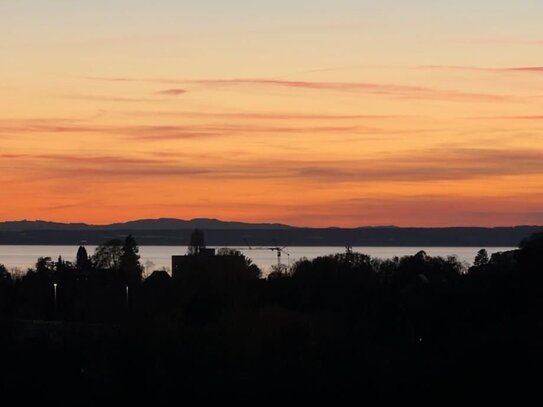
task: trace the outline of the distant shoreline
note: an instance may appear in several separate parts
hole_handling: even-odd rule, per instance
[[[543,227],[535,226],[523,226],[521,227],[484,228],[370,228],[348,229],[314,229],[296,228],[274,229],[248,229],[244,228],[228,229],[212,229],[202,228],[208,246],[229,246],[240,247],[259,246],[340,247],[350,246],[359,247],[517,247],[522,240],[537,232],[543,231]],[[0,227],[0,245],[98,245],[113,239],[123,239],[130,234],[134,236],[138,244],[144,246],[186,246],[189,242],[192,229],[136,229],[128,228],[108,230],[28,230],[6,231]]]

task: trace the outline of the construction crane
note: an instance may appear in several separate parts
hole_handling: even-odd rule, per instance
[[[277,246],[275,247],[254,247],[256,248],[249,247],[250,250],[269,250],[277,252],[278,269],[280,270],[282,265],[281,260],[281,255],[283,254],[287,255],[288,261],[288,266],[290,266],[290,254],[286,251],[286,247],[281,247]]]

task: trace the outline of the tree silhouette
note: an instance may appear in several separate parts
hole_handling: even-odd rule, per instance
[[[67,268],[67,263],[61,258],[63,257],[59,255],[57,262],[55,264],[55,272],[58,273],[63,273]]]
[[[11,279],[11,276],[6,267],[2,264],[0,264],[0,281],[9,280]]]
[[[131,234],[126,238],[121,251],[120,262],[119,269],[124,282],[128,284],[137,284],[141,282],[142,278],[143,269],[140,263],[139,249],[136,241]]]
[[[489,258],[488,253],[486,249],[482,249],[477,252],[477,253],[474,260],[474,267],[482,267],[486,266],[489,262]]]
[[[49,277],[52,272],[54,267],[54,263],[50,257],[39,257],[36,264],[36,272],[40,275],[45,277]]]
[[[86,249],[84,246],[80,246],[78,249],[76,257],[76,268],[79,270],[86,270],[91,267],[90,266],[90,262],[88,254]]]
[[[217,252],[217,256],[233,256],[238,258],[242,260],[240,264],[241,264],[241,269],[237,270],[253,277],[258,278],[260,277],[262,273],[260,269],[257,265],[253,263],[252,259],[246,256],[240,251],[235,249],[229,248],[220,248]]]
[[[288,276],[289,272],[289,268],[287,265],[283,264],[273,264],[271,267],[270,273],[268,274],[268,278],[272,278],[279,277]]]
[[[111,269],[116,270],[119,268],[122,251],[122,242],[118,239],[112,239],[104,244],[97,247],[93,256],[92,261],[95,267],[99,269]]]
[[[206,248],[205,238],[203,230],[198,229],[194,229],[190,237],[190,241],[187,253],[190,255],[196,255],[200,254],[202,250]]]

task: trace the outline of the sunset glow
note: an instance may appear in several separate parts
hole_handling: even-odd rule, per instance
[[[0,220],[39,219],[68,222],[108,223],[143,218],[173,217],[185,219],[207,217],[241,221],[278,222],[301,226],[356,226],[371,225],[434,226],[543,224],[543,2],[539,1],[337,1],[234,1],[204,0],[199,2],[126,0],[82,1],[25,0],[0,2],[1,48],[0,79]]]

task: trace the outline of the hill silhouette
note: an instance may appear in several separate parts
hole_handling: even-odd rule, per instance
[[[249,223],[201,218],[189,220],[163,218],[159,219],[144,219],[106,225],[94,225],[82,223],[60,223],[44,221],[28,221],[0,222],[0,244],[7,245],[76,245],[82,242],[89,244],[99,244],[107,240],[119,238],[132,233],[142,245],[187,245],[190,233],[193,229],[205,230],[209,245],[216,246],[278,245],[293,246],[404,246],[408,247],[419,246],[514,247],[520,241],[535,233],[543,231],[543,226],[522,226],[489,228],[479,227],[411,228],[388,226],[344,228],[333,227],[325,228],[296,227],[277,223]]]
[[[156,230],[168,230],[187,229],[191,230],[195,228],[206,229],[279,229],[293,228],[291,226],[275,223],[249,223],[230,221],[224,221],[216,219],[206,218],[197,218],[189,220],[170,218],[160,218],[158,219],[143,219],[125,222],[102,225],[97,225],[82,223],[63,223],[40,220],[31,221],[27,220],[0,222],[0,232],[48,230]]]

